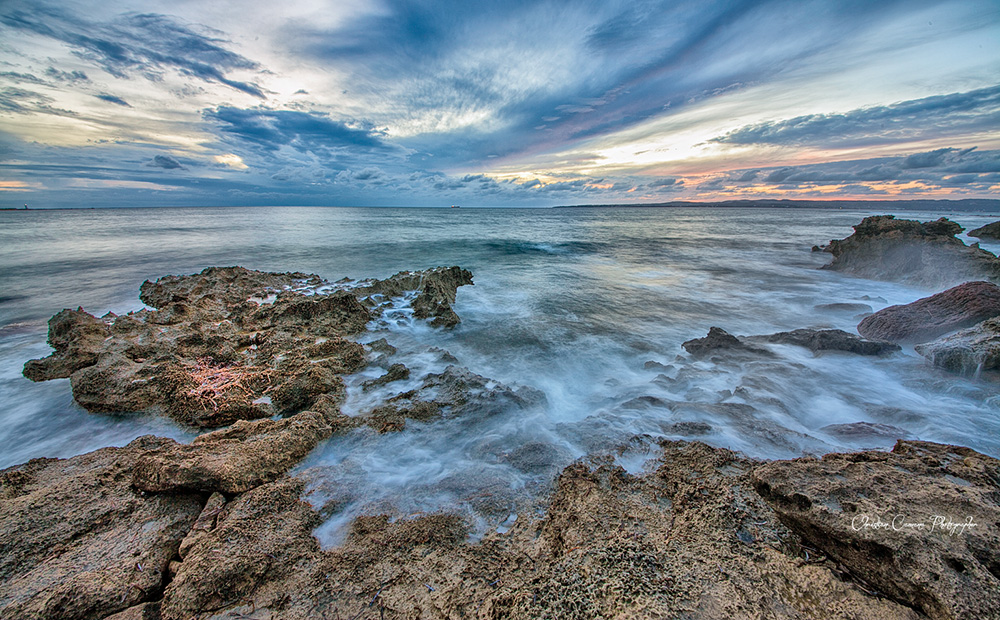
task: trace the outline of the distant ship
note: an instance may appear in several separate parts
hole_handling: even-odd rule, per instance
[[[450,208],[454,209],[459,208],[461,208],[460,205],[451,205]]]

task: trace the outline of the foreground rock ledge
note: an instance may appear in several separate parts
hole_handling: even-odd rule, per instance
[[[109,314],[99,319],[79,309],[62,311],[49,321],[49,344],[56,350],[49,357],[25,363],[23,374],[33,381],[70,377],[75,400],[90,412],[116,414],[159,408],[177,421],[195,427],[212,428],[279,414],[290,415],[313,407],[320,399],[336,404],[343,398],[344,385],[340,375],[357,371],[366,364],[364,347],[350,340],[400,298],[406,296],[415,317],[446,328],[460,322],[452,307],[457,287],[472,284],[472,273],[456,267],[401,273],[384,280],[325,282],[316,275],[297,273],[267,273],[236,267],[210,268],[191,276],[170,276],[142,283],[140,299],[151,308],[120,316]]]
[[[444,514],[392,521],[384,515],[357,518],[343,546],[323,551],[311,533],[322,519],[300,499],[304,482],[283,475],[239,493],[213,493],[211,478],[193,495],[182,484],[162,493],[139,493],[132,471],[139,460],[169,451],[172,442],[152,437],[66,460],[40,459],[0,472],[0,618],[147,618],[158,619],[418,617],[515,618],[850,618],[854,619],[993,618],[1000,616],[1000,461],[965,448],[902,440],[891,453],[869,452],[764,463],[695,442],[661,442],[662,455],[646,475],[633,477],[607,459],[583,460],[563,470],[541,516],[522,515],[508,534],[490,534],[476,544],[465,543],[466,527],[460,518]],[[963,530],[853,528],[862,513],[889,523],[897,513],[916,524],[941,514],[959,522],[970,516],[977,525]]]

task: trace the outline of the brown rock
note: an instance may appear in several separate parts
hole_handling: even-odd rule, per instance
[[[34,382],[68,377],[77,370],[96,363],[99,349],[109,334],[108,326],[101,320],[79,309],[75,310],[66,309],[53,316],[49,321],[48,342],[55,350],[49,357],[37,360],[31,360],[25,364],[23,375]]]
[[[976,281],[963,284],[926,298],[904,305],[890,306],[862,320],[857,327],[859,333],[866,338],[896,342],[926,342],[945,334],[974,325],[986,319],[1000,315],[1000,287],[988,282]]]
[[[876,356],[889,354],[900,350],[899,346],[889,342],[881,341],[865,340],[857,336],[841,330],[831,329],[826,330],[804,329],[799,329],[788,332],[783,332],[762,336],[754,336],[744,339],[749,342],[765,342],[775,344],[788,344],[804,347],[814,352],[827,351],[839,351],[861,355]]]
[[[694,339],[685,342],[681,345],[688,353],[695,357],[704,357],[717,352],[734,353],[748,353],[770,355],[767,351],[746,345],[738,338],[718,327],[711,327],[706,338]]]
[[[136,459],[146,451],[163,446],[168,440],[148,436],[137,439],[124,448],[107,448],[69,459],[36,459],[0,472],[4,488],[0,504],[0,619],[98,619],[160,598],[168,564],[175,555],[180,542],[197,518],[202,502],[198,495],[189,493],[145,498],[129,484]]]
[[[972,230],[967,233],[969,236],[987,239],[1000,239],[1000,220],[986,225],[976,229]]]
[[[967,246],[954,236],[963,230],[961,226],[944,218],[935,221],[922,223],[911,220],[897,220],[891,215],[865,217],[862,222],[854,227],[855,233],[842,240],[833,240],[825,250],[833,254],[835,260],[824,268],[850,273],[857,276],[879,280],[889,280],[933,288],[952,286],[964,281],[984,279],[995,281],[1000,280],[1000,259],[981,248]]]
[[[820,460],[809,458],[775,462],[759,466],[752,475],[755,488],[775,510],[782,522],[819,550],[882,593],[935,619],[1000,618],[1000,503],[1000,461],[966,448],[915,441],[899,441],[891,453],[875,452],[827,455]]]
[[[331,428],[321,414],[314,412],[304,412],[293,417],[280,420],[239,421],[229,428],[198,436],[188,445],[165,440],[161,446],[148,451],[137,459],[132,480],[135,487],[146,492],[194,491],[208,493],[217,491],[229,495],[243,492],[276,479],[299,461],[321,441],[331,435]]]
[[[994,317],[976,325],[932,342],[915,346],[915,350],[928,359],[935,365],[949,371],[968,376],[988,378],[995,381],[1000,379],[996,371],[1000,371],[1000,317]]]

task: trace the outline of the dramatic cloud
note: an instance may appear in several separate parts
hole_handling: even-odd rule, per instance
[[[935,136],[996,129],[1000,124],[1000,85],[968,92],[929,97],[885,106],[876,106],[854,110],[841,114],[813,114],[780,121],[761,123],[740,128],[712,140],[719,143],[796,145],[807,144],[830,145],[883,143],[910,139],[927,135]]]
[[[151,167],[157,167],[170,170],[182,168],[181,164],[175,159],[166,155],[156,155],[151,162],[147,165]]]
[[[275,151],[285,145],[298,151],[329,155],[341,149],[389,149],[383,139],[385,134],[377,130],[368,123],[348,123],[332,119],[322,113],[260,108],[245,109],[227,106],[222,106],[204,112],[205,119],[214,122],[221,133],[234,139],[238,142],[255,146],[265,151]]]
[[[94,23],[57,8],[49,6],[27,6],[0,14],[0,23],[15,31],[24,31],[58,40],[70,46],[80,58],[93,62],[112,75],[123,78],[139,75],[156,81],[162,71],[172,70],[210,82],[217,82],[259,98],[265,98],[263,91],[254,83],[237,81],[226,77],[225,72],[235,70],[259,70],[258,64],[223,47],[227,42],[214,31],[199,31],[170,17],[154,14],[126,14],[109,23]],[[69,73],[69,78],[86,79],[84,74]]]

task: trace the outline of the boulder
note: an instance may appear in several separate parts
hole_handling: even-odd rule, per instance
[[[687,341],[682,343],[682,347],[691,355],[696,358],[702,358],[718,352],[729,353],[747,353],[769,355],[768,351],[748,346],[738,338],[718,327],[711,327],[706,337]]]
[[[105,322],[79,309],[75,310],[66,309],[53,316],[49,321],[48,343],[55,350],[49,357],[26,362],[23,375],[34,382],[68,377],[74,372],[97,362],[99,351],[110,332]]]
[[[866,338],[893,342],[916,343],[926,342],[948,333],[974,325],[992,317],[1000,315],[1000,287],[989,282],[978,281],[965,283],[932,296],[920,299],[909,304],[890,306],[862,319],[857,328],[859,333]]]
[[[969,236],[993,240],[1000,239],[1000,221],[996,221],[976,229],[972,230],[967,233]]]
[[[806,458],[768,463],[756,468],[752,475],[753,486],[776,512],[780,520],[816,549],[843,566],[863,584],[934,619],[1000,618],[1000,503],[1000,461],[967,448],[916,441],[899,441],[892,451],[826,455],[822,459]]]
[[[202,510],[203,499],[195,492],[147,497],[131,485],[132,473],[139,458],[148,451],[165,447],[173,441],[146,435],[121,448],[107,448],[68,459],[38,459],[0,471],[0,619],[99,619],[132,608],[137,614],[145,603],[158,600],[168,580],[167,571],[180,543]]]
[[[839,271],[870,279],[895,281],[930,288],[940,288],[971,280],[1000,280],[1000,259],[991,253],[974,246],[967,246],[954,236],[964,230],[961,226],[944,218],[924,223],[912,220],[898,220],[892,215],[866,217],[854,227],[855,233],[844,239],[831,241],[825,250],[833,255],[833,261],[822,268]]]
[[[935,365],[951,372],[976,377],[982,376],[997,380],[998,376],[994,371],[1000,371],[1000,317],[994,317],[972,327],[931,342],[915,346],[916,351],[928,359]]]

